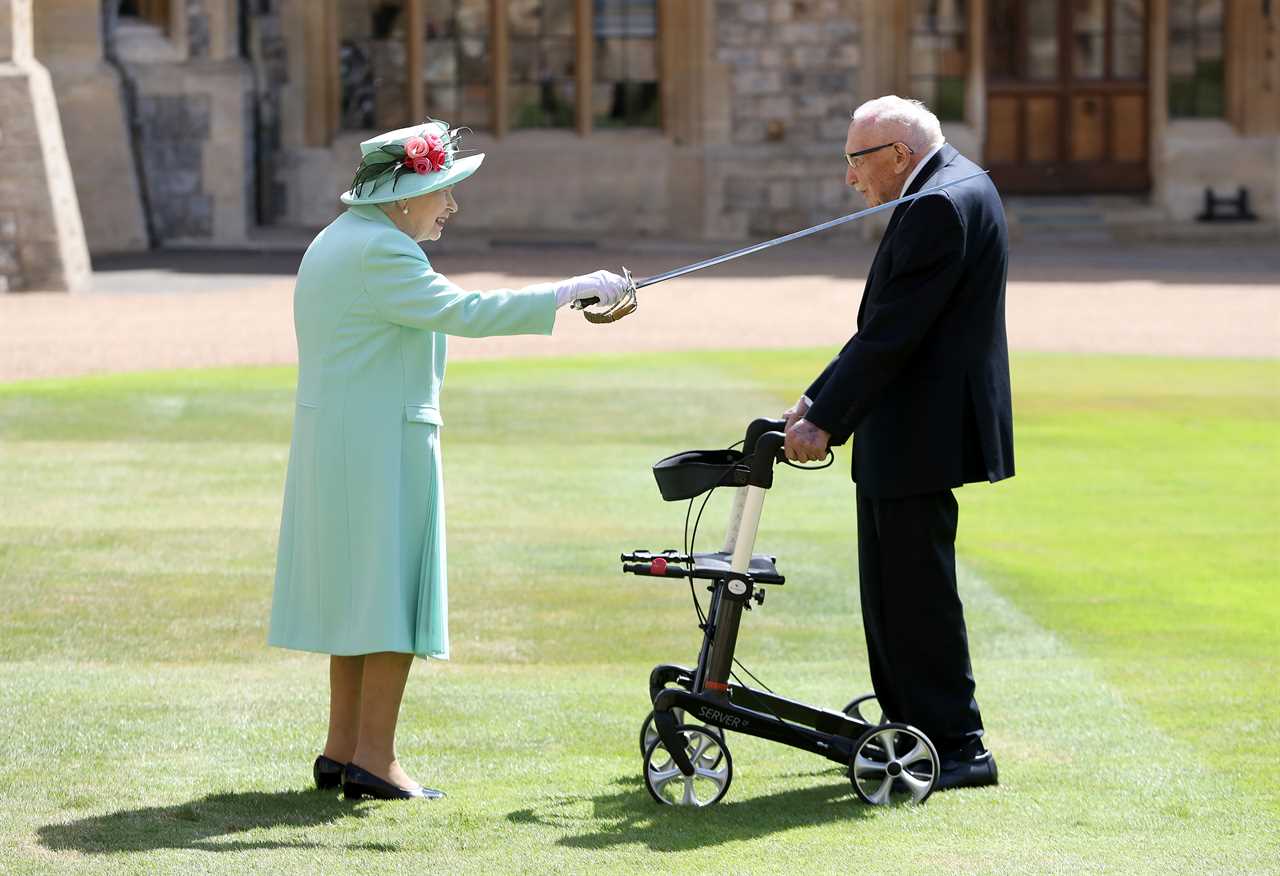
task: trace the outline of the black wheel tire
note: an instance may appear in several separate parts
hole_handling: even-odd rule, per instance
[[[859,696],[850,701],[841,711],[845,714],[858,720],[873,726],[880,723],[885,723],[882,710],[874,693],[868,693]],[[881,716],[880,721],[876,722],[871,721],[869,717],[863,714],[862,709],[869,702],[874,703]]]

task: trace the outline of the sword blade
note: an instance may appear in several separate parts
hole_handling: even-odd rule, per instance
[[[989,171],[982,171],[887,202],[883,204],[828,221],[821,224],[749,246],[729,253],[635,281],[635,288],[639,289],[710,267],[728,262],[735,259],[824,231],[866,216],[872,215],[924,196],[989,173]]]

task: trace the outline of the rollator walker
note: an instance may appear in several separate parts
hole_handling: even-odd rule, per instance
[[[736,488],[725,543],[720,552],[679,554],[676,550],[636,551],[621,556],[623,572],[650,577],[683,578],[706,582],[712,597],[705,617],[694,593],[703,639],[695,668],[663,663],[654,668],[648,681],[653,709],[640,730],[645,787],[657,802],[670,805],[710,806],[724,798],[732,781],[733,765],[725,731],[751,735],[815,753],[849,768],[849,778],[858,797],[873,806],[896,802],[923,803],[934,790],[940,767],[936,748],[924,733],[910,725],[879,719],[873,693],[854,698],[840,712],[812,706],[744,685],[732,669],[743,611],[763,604],[767,588],[785,584],[773,556],[753,552],[766,494],[772,488],[775,463],[784,462],[782,420],[757,419],[748,427],[742,449],[687,451],[663,459],[652,467],[661,493],[666,501],[691,500],[724,485]]]

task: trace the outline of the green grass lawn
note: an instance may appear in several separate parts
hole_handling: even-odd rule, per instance
[[[525,872],[1278,873],[1280,718],[1277,695],[1280,367],[1271,363],[1037,356],[1014,361],[1019,477],[1007,484],[960,491],[963,580],[980,700],[1002,771],[999,789],[938,794],[920,809],[863,807],[839,767],[809,754],[730,734],[736,774],[725,801],[705,812],[658,808],[643,789],[636,740],[653,663],[693,661],[698,640],[686,587],[618,575],[618,549],[678,545],[685,506],[661,503],[647,467],[669,451],[732,442],[750,416],[777,413],[823,362],[821,351],[454,364],[450,369],[445,432],[454,661],[415,667],[401,723],[400,755],[417,777],[450,793],[440,804],[348,803],[305,789],[325,724],[325,658],[266,649],[264,641],[292,400],[292,371],[274,368],[0,384],[0,873],[310,872]],[[854,570],[852,489],[843,452],[836,469],[815,475],[782,469],[766,507],[759,545],[778,554],[789,582],[746,619],[739,654],[763,680],[791,696],[835,707],[867,688]],[[717,496],[705,515],[700,545],[721,539],[726,501]]]

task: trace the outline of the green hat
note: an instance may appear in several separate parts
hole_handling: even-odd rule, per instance
[[[362,159],[350,189],[340,196],[342,203],[349,205],[373,205],[419,196],[451,186],[467,178],[477,170],[485,157],[483,153],[459,157],[462,134],[470,129],[451,129],[442,121],[432,119],[425,123],[384,133],[361,143]]]

